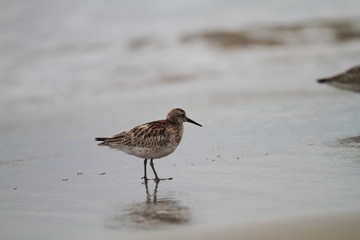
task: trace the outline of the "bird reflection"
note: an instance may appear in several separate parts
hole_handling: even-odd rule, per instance
[[[190,212],[188,207],[180,205],[178,201],[173,198],[173,194],[159,195],[158,186],[160,182],[155,182],[155,186],[152,192],[149,190],[148,181],[144,181],[146,196],[146,200],[142,202],[138,202],[125,206],[119,206],[116,208],[116,212],[114,216],[108,219],[109,220],[106,225],[110,228],[121,229],[152,229],[165,226],[187,224],[190,220]]]

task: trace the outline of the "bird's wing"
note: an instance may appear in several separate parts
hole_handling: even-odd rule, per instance
[[[120,145],[124,146],[135,147],[140,147],[149,148],[165,146],[169,143],[169,134],[165,127],[163,121],[157,121],[140,125],[130,130],[116,135],[106,140],[105,144],[112,146]]]

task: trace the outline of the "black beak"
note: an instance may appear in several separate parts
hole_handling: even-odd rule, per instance
[[[201,127],[203,126],[194,121],[188,118],[186,118],[186,121],[192,123]]]
[[[328,79],[318,79],[317,82],[320,83],[325,83],[329,81]]]

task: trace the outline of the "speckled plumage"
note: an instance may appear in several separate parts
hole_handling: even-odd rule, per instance
[[[147,159],[151,159],[150,163],[156,177],[155,180],[159,180],[153,166],[153,159],[162,158],[174,152],[182,139],[183,131],[183,122],[189,122],[201,126],[201,125],[186,117],[186,114],[184,110],[178,108],[171,110],[167,116],[166,120],[160,120],[147,123],[137,126],[131,130],[120,133],[108,138],[96,138],[97,141],[104,141],[97,145],[103,146],[107,146],[114,149],[120,150],[128,154],[145,159],[144,164],[144,179],[147,180],[146,171],[146,163]]]
[[[328,84],[337,88],[358,92],[360,92],[360,66],[355,66],[343,73],[333,76],[333,77],[316,80],[320,83],[323,83]]]
[[[172,123],[165,120],[160,120],[140,125],[128,131],[123,132],[105,140],[104,142],[98,145],[106,146],[123,151],[128,154],[136,156],[142,158],[147,158],[152,159],[161,158],[173,152],[181,141],[183,133],[183,124],[178,124]]]

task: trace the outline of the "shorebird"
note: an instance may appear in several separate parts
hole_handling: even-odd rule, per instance
[[[360,65],[358,66],[352,67],[352,68],[343,73],[333,76],[333,77],[316,80],[320,83],[323,83],[328,84],[337,88],[347,90],[358,92],[360,92]]]
[[[183,123],[186,122],[192,123],[201,127],[201,125],[187,117],[185,111],[177,107],[169,112],[165,120],[160,120],[147,123],[137,126],[130,130],[120,133],[108,138],[100,137],[95,138],[96,141],[103,141],[97,145],[103,146],[107,146],[114,149],[119,150],[131,155],[144,159],[144,181],[148,181],[146,168],[147,160],[150,159],[150,165],[154,173],[156,182],[163,180],[169,180],[173,178],[161,179],[159,178],[155,170],[153,160],[164,157],[174,152],[182,139],[183,131]]]

